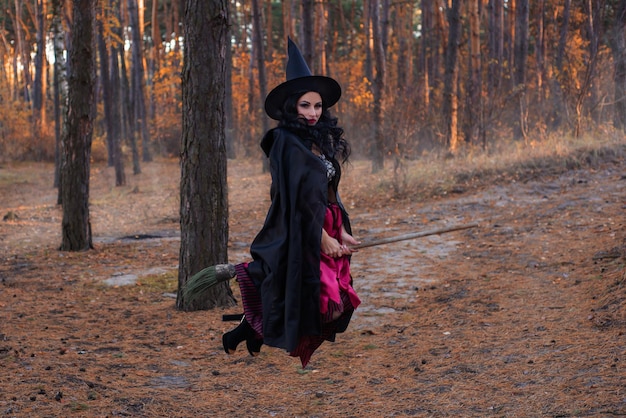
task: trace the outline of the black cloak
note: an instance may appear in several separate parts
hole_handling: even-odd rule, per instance
[[[263,336],[265,344],[292,352],[297,346],[299,337],[305,335],[321,335],[320,302],[320,269],[321,237],[328,197],[328,182],[325,165],[294,133],[285,128],[274,128],[266,134],[261,143],[262,149],[269,158],[272,182],[270,192],[271,204],[263,226],[251,245],[251,254],[254,261],[248,265],[248,272],[260,293],[263,311]],[[346,211],[337,197],[343,215],[344,225],[349,233],[350,227]],[[341,332],[347,328],[346,324],[336,331]]]

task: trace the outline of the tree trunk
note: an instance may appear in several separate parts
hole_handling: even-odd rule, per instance
[[[181,150],[180,220],[181,234],[181,244],[179,262],[179,290],[176,305],[178,309],[193,310],[234,305],[235,301],[229,286],[226,282],[212,288],[207,298],[187,304],[180,291],[190,277],[205,267],[227,261],[228,223],[227,173],[224,125],[225,73],[226,48],[231,46],[227,38],[229,22],[227,0],[186,0],[183,26],[185,43],[182,79],[183,128]]]
[[[482,115],[482,78],[480,38],[480,29],[479,0],[470,0],[468,4],[469,26],[470,31],[469,36],[469,66],[468,83],[466,95],[466,111],[467,119],[465,125],[465,143],[475,143],[477,139],[482,137],[483,128],[482,123],[483,120]]]
[[[122,106],[121,99],[121,82],[119,74],[120,73],[118,55],[114,48],[110,61],[110,90],[111,88],[110,96],[112,104],[111,115],[112,123],[111,138],[114,164],[116,181],[116,186],[122,186],[126,185],[126,178],[124,164],[124,157],[121,144],[122,142],[122,131],[123,121],[121,113]]]
[[[130,145],[133,165],[133,174],[137,175],[141,173],[140,157],[137,142],[137,137],[135,129],[134,114],[134,103],[127,71],[123,45],[117,47],[121,74],[121,89],[120,96],[123,98],[124,110],[122,117],[123,123],[123,137],[126,137]]]
[[[560,28],[560,32],[558,46],[556,51],[555,64],[555,73],[552,78],[551,82],[552,88],[552,98],[551,125],[553,129],[559,128],[563,121],[563,114],[567,120],[568,109],[564,99],[563,88],[561,82],[563,75],[563,64],[567,42],[567,37],[569,29],[570,8],[571,0],[565,0],[563,8],[562,24]]]
[[[365,57],[364,68],[364,74],[367,80],[372,84],[374,80],[374,72],[372,60],[372,47],[372,27],[371,20],[372,22],[371,13],[371,0],[364,0],[363,5],[363,25]]]
[[[526,91],[526,64],[528,53],[529,6],[529,0],[517,0],[516,14],[516,30],[514,54],[515,70],[515,87],[519,92],[519,117],[518,122],[514,127],[514,136],[518,139],[522,138],[526,139],[528,132],[527,122],[528,116],[528,111]]]
[[[112,131],[114,123],[111,116],[113,103],[111,101],[110,93],[109,58],[109,54],[107,48],[102,21],[107,19],[106,13],[107,13],[106,9],[103,9],[103,15],[97,22],[98,34],[97,38],[98,45],[100,73],[100,80],[103,103],[104,111],[104,116],[107,139],[106,143],[108,156],[107,163],[109,167],[114,167],[114,156],[112,136]]]
[[[58,188],[57,200],[59,205],[63,201],[60,192],[61,188],[60,175],[62,156],[62,121],[61,117],[62,111],[61,99],[62,91],[61,87],[62,81],[66,78],[61,76],[65,68],[63,54],[64,47],[63,43],[62,18],[61,19],[62,8],[60,0],[53,0],[52,5],[52,22],[53,44],[54,59],[53,74],[53,92],[54,114],[55,140],[55,160],[54,187]]]
[[[30,48],[26,47],[27,42],[25,37],[22,19],[22,0],[15,0],[15,15],[12,15],[13,25],[15,33],[16,47],[16,52],[14,55],[14,68],[16,84],[16,90],[18,97],[21,93],[24,103],[31,103],[31,91],[32,83],[30,71]],[[20,86],[19,75],[21,74],[23,78]],[[22,65],[22,70],[19,69],[18,63]]]
[[[91,147],[94,123],[96,67],[95,35],[95,6],[92,0],[73,0],[73,19],[71,33],[72,39],[69,53],[70,61],[67,139],[65,143],[63,169],[62,176],[63,210],[61,251],[81,251],[93,248],[89,209],[89,183]]]
[[[379,0],[370,0],[370,11],[374,49],[374,57],[376,74],[374,79],[373,88],[373,107],[374,139],[371,155],[372,163],[372,174],[380,171],[384,168],[385,136],[383,130],[383,106],[386,72],[386,67],[385,52],[383,44],[383,30],[380,17],[380,7]]]
[[[314,21],[315,5],[314,0],[302,0],[302,20],[301,24],[302,40],[300,47],[303,58],[308,65],[312,67],[314,56],[313,58],[314,46]]]
[[[226,49],[225,97],[225,135],[227,158],[232,159],[236,158],[236,152],[234,142],[235,131],[234,120],[233,97],[233,85],[232,81],[233,63],[233,46],[229,44]],[[232,2],[228,2],[229,12],[229,28],[228,39],[231,39],[233,22],[231,16],[233,15],[231,11],[233,6]]]
[[[132,58],[131,85],[134,107],[133,111],[135,128],[136,133],[141,137],[143,161],[148,162],[152,161],[151,143],[148,126],[148,121],[145,100],[145,75],[143,57],[143,48],[142,35],[143,31],[140,22],[137,4],[137,0],[128,0],[128,6],[129,24],[131,28],[131,37],[132,41],[131,46]]]
[[[539,108],[543,108],[543,104],[544,76],[545,46],[544,28],[545,24],[545,0],[538,0],[537,25],[536,48],[535,56],[536,56],[536,84],[537,90],[535,95]]]
[[[422,98],[423,105],[428,113],[430,109],[430,74],[431,68],[429,64],[431,60],[433,47],[433,37],[434,27],[433,23],[434,17],[432,0],[423,0],[421,5],[422,9],[422,36],[420,50],[421,50],[420,59],[421,84]]]
[[[408,2],[396,5],[396,11],[395,15],[397,20],[396,26],[398,42],[397,75],[396,90],[400,97],[406,87],[415,85],[412,81],[413,55],[412,50],[413,46],[412,37],[412,17],[414,12],[412,3]]]
[[[265,3],[265,21],[266,28],[265,32],[267,36],[266,48],[265,55],[270,63],[273,58],[273,33],[274,35],[273,25],[272,0],[266,0]]]
[[[260,98],[260,103],[263,103],[267,94],[267,82],[265,70],[265,54],[263,38],[263,34],[261,20],[261,16],[259,4],[259,0],[252,0],[253,15],[254,47],[256,54],[257,63]],[[269,128],[268,118],[266,116],[264,111],[261,116],[262,122],[262,128],[263,132],[267,132]]]
[[[34,138],[41,138],[44,127],[45,119],[45,107],[44,103],[46,76],[46,67],[45,44],[47,31],[45,25],[45,2],[42,0],[36,0],[36,19],[37,23],[36,32],[37,51],[35,57],[35,79],[33,87],[33,134]]]
[[[447,12],[449,29],[447,47],[445,57],[443,112],[446,129],[446,144],[450,153],[456,153],[458,146],[458,99],[457,95],[458,91],[458,48],[461,29],[460,4],[461,0],[452,0],[451,7]]]
[[[616,129],[620,129],[626,134],[626,2],[621,1],[619,6],[616,10],[612,29],[609,34],[609,44],[613,55],[614,69],[613,79],[614,85],[614,101],[613,124]]]
[[[111,51],[109,63],[109,73],[110,79],[109,83],[110,89],[111,115],[111,137],[113,160],[115,170],[116,186],[122,186],[126,185],[126,179],[124,159],[122,148],[122,139],[124,136],[124,118],[122,114],[123,105],[122,100],[122,83],[120,75],[121,70],[119,58],[122,52],[123,47],[120,42],[116,42],[110,38],[110,45]],[[120,0],[112,0],[112,6],[113,10],[118,10],[118,15],[120,8]],[[116,27],[112,30],[118,39],[122,39],[120,27]]]
[[[501,84],[502,68],[504,61],[504,39],[503,0],[490,0],[488,8],[489,10],[489,59],[488,72],[489,76],[488,87],[488,97],[493,97],[493,95],[499,88]]]
[[[155,85],[155,81],[159,75],[160,67],[162,40],[159,26],[158,11],[158,1],[153,1],[151,15],[151,36],[152,44],[149,76],[148,78],[150,82],[150,97],[149,110],[150,108],[149,116],[152,126],[156,126],[156,108]]]
[[[308,63],[313,74],[323,74],[327,66],[326,53],[326,49],[329,43],[326,39],[330,39],[326,35],[326,29],[328,18],[327,6],[326,2],[315,2],[314,5],[314,26],[314,39],[324,40],[320,42],[313,42],[314,51],[313,49],[312,60]]]
[[[286,37],[295,37],[295,22],[293,17],[292,8],[293,3],[297,0],[286,0],[281,2],[282,4],[283,26],[283,30]]]

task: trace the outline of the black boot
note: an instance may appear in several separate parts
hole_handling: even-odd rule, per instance
[[[232,354],[236,351],[238,344],[247,339],[249,334],[248,330],[252,328],[250,326],[244,318],[234,330],[224,333],[222,339],[224,351],[228,354]]]
[[[255,332],[248,322],[243,318],[240,324],[234,329],[224,334],[222,338],[224,351],[228,354],[233,354],[236,350],[238,345],[244,340],[246,340],[246,345],[250,355],[255,356],[260,353],[260,349],[263,343],[263,339],[257,339]]]
[[[247,349],[251,356],[256,356],[260,354],[260,350],[262,345],[263,345],[263,339],[258,339],[256,336],[256,332],[255,334],[253,330],[252,335],[252,336],[246,339],[246,343]]]

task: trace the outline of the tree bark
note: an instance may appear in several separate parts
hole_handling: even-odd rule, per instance
[[[458,146],[458,70],[458,56],[459,40],[461,29],[460,4],[461,0],[452,0],[451,6],[447,13],[449,29],[447,47],[445,57],[443,111],[446,130],[446,144],[450,153],[456,153]]]
[[[302,55],[305,61],[309,66],[313,67],[314,37],[314,19],[315,7],[314,0],[302,0],[302,20],[301,24],[302,40],[300,47]]]
[[[55,140],[55,160],[54,187],[58,188],[57,201],[60,205],[62,201],[60,175],[62,156],[62,127],[61,110],[62,106],[61,102],[62,88],[61,90],[62,81],[66,78],[61,76],[65,68],[63,54],[64,47],[63,43],[62,22],[61,14],[62,8],[60,0],[53,0],[52,5],[52,25],[54,58],[53,75],[53,92],[54,114]]]
[[[104,111],[104,117],[107,136],[107,152],[108,154],[107,163],[109,167],[114,167],[114,156],[112,136],[112,132],[114,122],[111,116],[113,103],[111,102],[110,93],[111,87],[110,87],[109,64],[109,54],[107,48],[102,21],[108,18],[106,15],[107,11],[103,10],[104,15],[97,22],[98,35],[97,38],[99,58],[100,76],[100,81]]]
[[[468,79],[468,83],[466,95],[466,111],[467,119],[465,125],[465,143],[475,143],[477,139],[482,137],[483,127],[482,77],[480,37],[480,29],[479,0],[470,0],[468,4],[469,14],[469,50],[470,48],[468,68],[469,70]]]
[[[152,154],[145,100],[145,74],[143,58],[143,48],[142,35],[143,31],[140,22],[137,4],[137,0],[128,0],[128,8],[129,22],[131,29],[131,37],[132,41],[131,46],[132,57],[131,86],[134,106],[133,110],[135,129],[141,140],[143,161],[148,162],[152,161]]]
[[[522,138],[526,139],[528,132],[527,119],[528,121],[528,109],[526,93],[526,73],[528,50],[529,0],[517,0],[517,6],[515,10],[516,20],[516,33],[514,45],[515,79],[515,87],[519,92],[518,96],[519,100],[519,118],[514,130],[514,134],[515,138]]]
[[[386,80],[386,63],[384,46],[383,41],[383,30],[380,17],[380,5],[379,0],[370,0],[370,11],[374,49],[374,57],[376,74],[374,79],[373,88],[373,107],[374,139],[371,156],[372,166],[372,174],[380,171],[384,168],[385,136],[383,130],[383,108],[384,92]]]
[[[121,113],[122,104],[121,101],[121,85],[118,55],[114,48],[110,61],[110,87],[111,91],[110,93],[112,105],[111,113],[112,125],[111,135],[112,147],[116,181],[116,186],[122,186],[126,185],[126,179],[124,157],[121,144],[122,142],[122,131],[123,121]]]
[[[95,6],[93,0],[73,0],[73,19],[71,33],[72,39],[69,54],[70,60],[67,140],[65,141],[62,179],[63,207],[62,236],[61,251],[81,251],[93,248],[89,209],[89,188],[90,158],[94,119],[96,69],[95,32]]]
[[[489,76],[488,85],[489,97],[492,97],[494,92],[501,86],[502,69],[504,58],[504,30],[503,7],[503,0],[490,0],[488,8],[489,12],[489,58],[488,72]]]
[[[564,0],[562,23],[560,29],[558,46],[556,51],[555,64],[555,73],[552,78],[551,82],[552,90],[552,98],[551,125],[554,130],[560,127],[564,119],[563,114],[567,120],[568,109],[564,99],[563,87],[561,81],[563,74],[563,64],[567,42],[567,37],[569,29],[570,11],[571,0]]]
[[[42,0],[36,0],[36,22],[37,20],[36,34],[37,52],[35,56],[35,80],[33,86],[33,136],[36,138],[41,138],[46,118],[44,101],[46,85],[46,64],[47,62],[45,54],[46,30],[44,17],[46,13],[45,8],[46,3]]]
[[[432,58],[434,25],[433,24],[434,17],[432,0],[423,0],[421,5],[422,9],[422,28],[420,52],[421,50],[419,64],[420,63],[422,100],[425,109],[428,112],[430,108],[430,93],[431,67],[429,64]]]
[[[265,68],[265,52],[263,38],[263,33],[261,21],[261,14],[259,4],[259,0],[252,0],[253,15],[254,47],[256,54],[258,75],[260,98],[260,103],[263,103],[267,94],[267,82]],[[263,132],[267,132],[269,128],[268,119],[263,111],[261,116],[262,122],[262,128]]]
[[[612,27],[609,33],[609,42],[613,56],[614,66],[613,82],[614,84],[614,101],[613,124],[616,129],[620,129],[626,134],[626,2],[621,1],[620,6],[615,9],[615,14]]]
[[[230,288],[226,282],[212,288],[205,300],[197,300],[189,304],[184,301],[181,290],[190,277],[207,266],[225,263],[227,259],[228,223],[227,173],[224,125],[225,75],[226,48],[231,46],[227,38],[229,22],[227,0],[185,0],[183,28],[185,43],[182,76],[183,128],[181,146],[180,218],[181,244],[179,260],[179,290],[176,305],[178,309],[192,310],[205,309],[221,306],[232,306],[235,302]]]
[[[122,90],[120,74],[120,66],[119,57],[121,52],[122,46],[120,42],[116,42],[110,38],[110,56],[107,62],[109,77],[109,99],[111,104],[110,115],[111,122],[110,135],[111,146],[113,165],[115,170],[116,186],[122,186],[126,185],[126,179],[124,159],[122,148],[122,143],[124,122],[122,114],[123,105],[121,99]],[[112,5],[114,10],[119,10],[121,0],[112,0]],[[112,30],[118,39],[121,39],[120,32],[120,28],[117,27]]]
[[[414,12],[412,3],[409,2],[396,5],[396,11],[395,16],[398,24],[394,25],[397,29],[398,47],[397,70],[397,78],[396,89],[399,94],[408,86],[413,86],[414,84],[412,79],[413,59],[412,46],[413,48],[412,35],[412,17]]]
[[[226,63],[225,96],[225,135],[227,158],[232,159],[236,158],[235,142],[234,137],[235,130],[234,121],[233,96],[233,85],[232,81],[233,61],[233,46],[229,44],[226,49]],[[232,15],[232,2],[228,2],[229,12],[229,26],[228,39],[231,39],[233,22],[231,17]]]

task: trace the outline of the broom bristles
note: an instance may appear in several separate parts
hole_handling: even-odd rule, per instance
[[[198,298],[214,286],[222,282],[228,281],[236,275],[234,266],[231,264],[221,264],[208,267],[191,276],[183,286],[182,291],[183,299],[188,303],[190,303]]]

